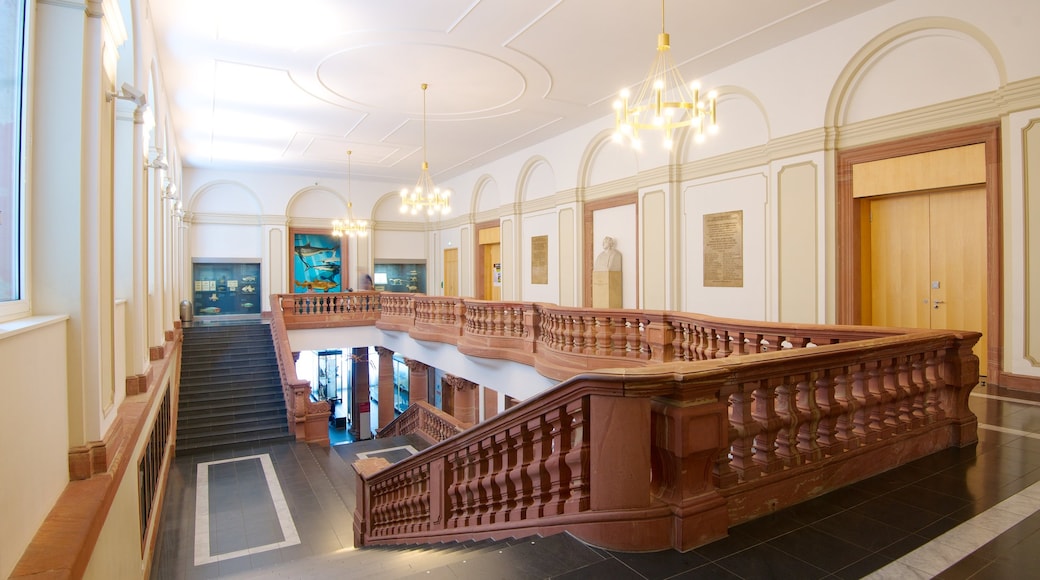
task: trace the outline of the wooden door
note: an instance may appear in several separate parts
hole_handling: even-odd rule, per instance
[[[984,331],[986,324],[986,212],[984,188],[968,188],[956,191],[895,195],[870,199],[870,302],[871,324],[887,326]],[[984,373],[986,366],[986,338],[985,334],[974,349]]]
[[[444,270],[443,290],[444,296],[458,296],[458,248],[444,249]]]
[[[986,374],[987,337],[985,333],[988,307],[987,292],[986,191],[979,187],[943,193],[931,193],[931,255],[930,270],[932,274],[930,289],[931,309],[931,328],[974,330],[984,334],[973,350],[980,359],[980,373]]]
[[[480,246],[484,257],[483,261],[484,269],[483,278],[484,284],[482,300],[501,300],[501,283],[496,278],[497,269],[500,268],[501,260],[501,247],[500,243],[488,243]]]

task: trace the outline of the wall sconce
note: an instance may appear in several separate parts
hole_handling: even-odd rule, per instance
[[[125,100],[133,102],[137,107],[142,108],[147,107],[147,98],[144,92],[127,83],[123,83],[119,92],[108,92],[105,99],[110,102],[115,99]]]
[[[156,156],[153,160],[146,163],[144,167],[148,168],[162,170],[168,170],[168,165],[165,159],[165,156],[162,150],[158,150]]]
[[[177,185],[168,179],[162,193],[162,199],[167,200],[177,200]]]

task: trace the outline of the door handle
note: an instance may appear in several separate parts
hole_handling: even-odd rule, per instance
[[[938,309],[940,304],[945,304],[945,301],[937,300],[935,300],[934,303],[934,309]]]

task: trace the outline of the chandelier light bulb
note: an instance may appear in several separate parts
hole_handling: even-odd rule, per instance
[[[666,148],[674,146],[674,130],[690,127],[696,136],[703,132],[697,130],[707,118],[712,126],[716,126],[716,91],[709,92],[706,103],[701,101],[701,84],[696,80],[688,84],[683,80],[672,59],[670,51],[670,37],[665,31],[665,2],[661,1],[661,30],[658,36],[657,49],[648,73],[632,97],[627,89],[620,91],[620,100],[614,103],[616,140],[627,138],[632,147],[637,150],[641,149],[639,130],[662,130],[667,134],[662,142]]]

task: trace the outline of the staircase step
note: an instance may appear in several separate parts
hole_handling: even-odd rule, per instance
[[[176,449],[179,454],[203,452],[234,446],[268,444],[296,439],[290,434],[278,367],[269,326],[265,324],[252,324],[185,328],[181,360]]]
[[[224,417],[207,420],[194,420],[189,424],[178,425],[177,436],[179,440],[198,436],[210,438],[224,437],[229,435],[236,436],[240,434],[273,433],[288,433],[284,411],[280,416],[272,418],[271,417],[237,418],[229,423]]]
[[[223,438],[190,438],[184,441],[178,438],[176,445],[176,455],[181,456],[202,453],[207,453],[220,450],[247,447],[255,447],[295,441],[295,436],[286,432],[282,434],[270,434],[250,436]]]
[[[236,393],[225,394],[197,395],[182,396],[180,409],[186,411],[192,411],[200,409],[211,409],[233,407],[253,407],[278,402],[284,403],[284,397],[280,392],[258,391],[251,393],[247,391],[240,391]]]
[[[182,407],[178,413],[178,420],[197,421],[206,421],[216,418],[222,418],[233,419],[237,418],[250,419],[262,415],[271,416],[275,413],[285,414],[284,402],[280,398],[266,402],[258,402],[254,401],[246,404],[210,405],[205,406],[195,405],[188,408]]]

